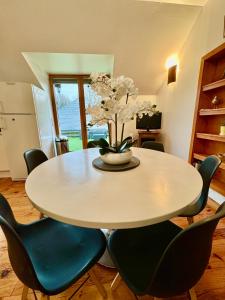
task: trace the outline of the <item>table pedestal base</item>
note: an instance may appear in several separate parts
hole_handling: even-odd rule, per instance
[[[106,267],[113,268],[115,268],[115,266],[111,258],[107,248],[106,249],[103,255],[98,262],[100,264]],[[108,239],[112,230],[105,229],[101,229],[101,230],[104,234],[108,242]]]

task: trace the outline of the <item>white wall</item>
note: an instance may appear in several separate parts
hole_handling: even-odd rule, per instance
[[[25,53],[23,55],[34,74],[39,82],[42,89],[36,86],[32,86],[34,104],[35,106],[35,110],[37,121],[37,125],[39,133],[41,148],[49,158],[53,157],[56,153],[55,148],[55,131],[53,117],[52,107],[49,88],[49,81],[47,72],[41,68],[41,67],[32,57]]]
[[[163,138],[165,145],[167,151],[188,160],[189,147],[192,129],[192,124],[196,97],[200,60],[203,55],[223,42],[223,24],[225,9],[225,0],[209,0],[199,16],[179,55],[180,63],[178,77],[176,83],[167,86],[166,81],[160,90],[158,96],[158,104],[163,113]]]

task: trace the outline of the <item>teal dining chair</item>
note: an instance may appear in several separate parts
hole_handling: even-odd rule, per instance
[[[164,152],[165,152],[164,147],[164,145],[162,143],[153,141],[146,141],[144,142],[143,142],[141,147],[144,148],[157,151]]]
[[[96,146],[95,142],[91,140],[92,141],[88,141],[87,146],[87,148],[95,148]]]
[[[94,272],[91,269],[104,253],[106,246],[106,240],[104,235],[99,229],[93,229],[83,228],[62,223],[49,218],[45,218],[26,225],[18,223],[15,218],[9,204],[5,198],[0,193],[0,224],[7,240],[9,257],[13,270],[17,276],[24,285],[22,299],[25,300],[29,289],[40,291],[49,298],[49,296],[58,294],[64,291],[74,283],[87,272],[97,287],[102,296],[106,299],[107,295],[105,289],[97,279]]]
[[[29,149],[24,152],[24,159],[26,164],[28,175],[38,166],[48,160],[48,158],[44,152],[40,149]],[[44,217],[44,215],[41,211],[39,217],[40,219]]]
[[[195,216],[201,212],[205,207],[207,203],[210,184],[213,177],[215,173],[219,167],[221,163],[221,159],[215,155],[211,155],[206,158],[202,161],[199,169],[198,170],[201,176],[203,181],[203,185],[201,193],[199,197],[195,202],[191,204],[186,208],[185,209],[180,216],[183,217],[187,217],[188,223],[190,224],[194,222],[194,216]]]
[[[32,171],[34,169],[42,163],[48,160],[48,158],[44,152],[40,149],[29,149],[24,152],[24,157],[27,168],[28,173],[29,175]]]
[[[208,264],[211,252],[213,233],[220,219],[225,216],[225,201],[219,208],[215,214],[202,220],[192,224],[183,229],[169,221],[161,222],[161,223],[140,228],[116,230],[111,235],[108,242],[108,248],[115,265],[118,269],[120,275],[130,289],[137,295],[150,295],[159,298],[174,297],[188,291],[192,300],[197,299],[193,288],[199,280]]]

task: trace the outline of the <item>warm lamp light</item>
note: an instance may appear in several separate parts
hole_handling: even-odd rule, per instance
[[[167,58],[165,65],[167,69],[172,68],[170,67],[174,66],[178,64],[178,58],[177,54],[174,54]]]
[[[175,55],[170,56],[167,60],[165,65],[168,70],[168,84],[169,84],[176,81],[176,76],[178,61],[178,57],[175,53]]]

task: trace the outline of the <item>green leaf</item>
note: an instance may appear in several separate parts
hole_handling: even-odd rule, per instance
[[[127,148],[129,148],[128,144],[129,145],[131,142],[132,144],[132,138],[133,137],[129,136],[128,137],[124,139],[118,148],[118,152],[120,153],[122,152]]]
[[[124,150],[129,148],[134,145],[132,144],[135,144],[135,141],[130,141],[132,142],[128,142]]]
[[[118,152],[121,153],[125,150],[128,143],[126,140],[125,142],[120,145],[118,149]]]
[[[109,143],[104,139],[102,138],[98,140],[98,144],[101,148],[105,148],[109,147]]]
[[[99,152],[102,156],[103,155],[110,152],[107,148],[101,148],[100,150],[99,148]]]
[[[112,147],[108,146],[110,147],[106,147],[99,149],[100,154],[103,155],[110,152],[113,153],[117,153],[116,148]]]
[[[119,152],[121,153],[124,152],[132,146],[135,142],[134,140],[133,142],[131,137],[127,137],[129,138],[126,138],[120,146]]]
[[[116,147],[115,147],[110,146],[106,148],[111,152],[117,153],[117,151]]]
[[[132,142],[132,138],[133,137],[129,136],[123,140],[121,144],[121,145],[125,142],[131,140]]]

